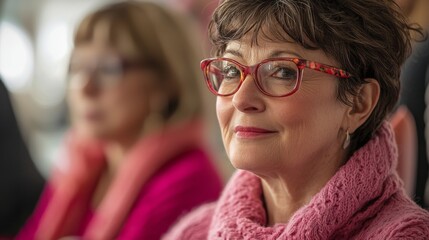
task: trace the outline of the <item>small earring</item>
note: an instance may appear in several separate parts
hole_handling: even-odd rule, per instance
[[[343,144],[343,149],[346,149],[350,144],[350,135],[348,129],[346,132],[346,136],[345,140]]]

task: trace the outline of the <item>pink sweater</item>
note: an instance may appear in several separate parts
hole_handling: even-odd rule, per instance
[[[373,138],[350,158],[312,199],[308,204],[300,208],[286,224],[277,224],[272,227],[266,227],[266,212],[263,205],[262,198],[261,180],[250,172],[242,171],[237,171],[227,185],[218,202],[204,205],[182,219],[163,239],[167,240],[194,239],[305,239],[429,239],[429,213],[416,205],[405,194],[395,170],[397,158],[397,151],[391,126],[385,123]]]

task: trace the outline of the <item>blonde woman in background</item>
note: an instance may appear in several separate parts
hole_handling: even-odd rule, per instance
[[[80,236],[84,239],[158,239],[180,215],[203,203],[216,200],[221,188],[221,182],[202,144],[201,101],[199,97],[197,83],[199,79],[197,53],[191,40],[184,19],[155,3],[130,1],[109,5],[87,16],[78,26],[74,39],[75,47],[70,61],[68,98],[73,128],[66,137],[63,164],[55,171],[40,200],[38,207],[16,239],[56,239],[67,236]]]

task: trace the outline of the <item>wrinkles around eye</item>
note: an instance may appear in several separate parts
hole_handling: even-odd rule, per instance
[[[283,67],[279,68],[276,68],[274,72],[273,70],[271,75],[269,76],[274,77],[278,79],[285,79],[287,80],[292,79],[296,79],[296,74],[297,76],[296,70]]]

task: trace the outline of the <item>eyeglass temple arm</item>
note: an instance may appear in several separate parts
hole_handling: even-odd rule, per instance
[[[305,60],[307,61],[303,61],[305,67],[318,71],[332,75],[333,75],[340,78],[350,78],[352,75],[346,71],[332,66],[326,65],[312,61],[311,61]]]

